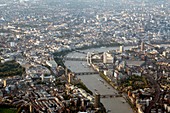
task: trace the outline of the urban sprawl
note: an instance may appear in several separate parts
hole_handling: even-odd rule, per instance
[[[107,112],[116,113],[110,110],[105,109],[105,105],[100,101],[100,98],[113,98],[122,97],[126,100],[122,103],[129,103],[134,112],[143,113],[170,113],[170,23],[170,1],[168,0],[82,0],[1,0],[0,3],[0,113],[2,109],[9,108],[19,113],[85,113],[105,113]],[[89,90],[81,80],[76,76],[81,76],[81,74],[98,74],[103,78],[98,80],[102,83],[105,81],[111,86],[119,92],[115,95],[101,95],[96,89],[95,93]],[[68,60],[85,61],[94,72],[89,73],[79,73],[73,72],[62,63]],[[74,51],[87,55],[83,58],[71,58],[64,56],[70,52]],[[95,48],[106,48],[106,52],[85,52],[84,49]],[[118,50],[107,51],[107,46],[112,47],[116,46],[120,47]],[[132,46],[127,50],[123,49],[127,46]],[[162,46],[161,44],[167,45]]]

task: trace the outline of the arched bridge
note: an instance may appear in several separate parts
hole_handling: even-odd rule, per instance
[[[74,73],[74,75],[89,75],[98,74],[98,72],[77,72],[79,73]]]

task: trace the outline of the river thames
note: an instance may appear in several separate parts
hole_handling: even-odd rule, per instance
[[[101,78],[99,74],[95,74],[93,75],[79,75],[77,76],[87,87],[90,90],[94,93],[97,92],[101,95],[113,95],[118,93],[118,91],[113,88],[106,82]],[[116,97],[114,98],[101,98],[101,101],[104,105],[106,109],[107,110],[108,110],[112,113],[133,113],[133,109],[130,106],[125,100],[123,97]],[[88,66],[86,61],[74,61],[66,60],[64,64],[65,64],[65,66],[73,72],[77,73],[78,72],[94,72],[94,70],[90,67]],[[81,51],[85,53],[92,52],[103,52],[112,50],[116,50],[120,48],[118,47],[106,47],[108,48],[103,47],[101,48],[95,48],[83,50]],[[80,53],[75,51],[68,54],[67,57],[78,58],[86,58],[86,54]],[[124,49],[126,50],[131,48],[133,46],[126,46]],[[170,45],[164,44],[158,46],[164,46],[166,47]]]
[[[93,75],[81,75],[77,76],[93,93],[97,92],[101,95],[113,95],[118,93],[118,91],[113,88],[106,82],[101,78],[99,74],[95,74]],[[104,105],[106,109],[110,111],[110,113],[133,113],[133,111],[129,104],[127,103],[123,97],[117,97],[113,98],[101,98],[101,101]],[[73,72],[94,72],[94,70],[86,64],[88,63],[84,61],[72,61],[66,60],[65,62],[65,66]],[[109,47],[107,48],[95,48],[91,49],[83,50],[83,52],[102,52],[115,49],[117,49],[120,47]],[[86,57],[86,54],[76,52],[72,52],[67,55],[67,57],[70,57],[77,58],[75,57],[84,58]],[[131,47],[125,47],[125,49],[129,49]]]

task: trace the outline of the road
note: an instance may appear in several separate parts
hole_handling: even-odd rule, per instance
[[[148,74],[145,74],[145,76],[149,81],[152,85],[152,88],[155,89],[154,98],[150,103],[148,107],[145,109],[145,113],[150,113],[151,110],[153,106],[154,105],[158,102],[160,95],[160,87],[156,80],[154,79],[152,75]]]

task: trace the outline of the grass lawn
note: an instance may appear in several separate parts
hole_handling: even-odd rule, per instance
[[[16,113],[18,111],[16,109],[12,108],[1,108],[0,106],[0,113]]]

